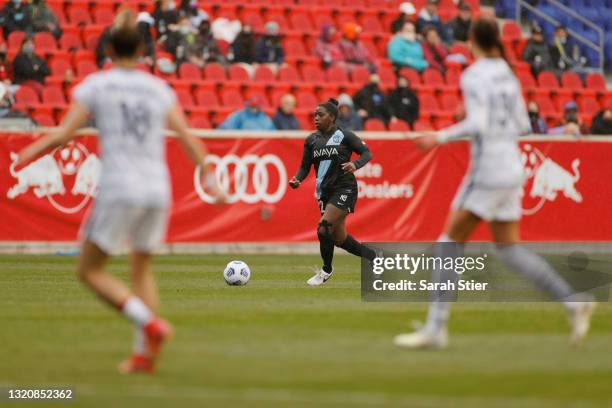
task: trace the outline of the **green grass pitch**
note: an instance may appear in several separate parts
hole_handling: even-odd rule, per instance
[[[553,303],[487,304],[481,303],[459,304],[452,311],[450,348],[441,352],[396,350],[390,341],[395,334],[409,330],[411,321],[424,318],[426,304],[361,303],[359,287],[359,261],[354,257],[336,256],[336,274],[325,287],[311,288],[304,283],[311,274],[309,267],[318,264],[318,256],[251,255],[158,256],[155,268],[162,300],[161,313],[175,324],[178,334],[165,350],[155,376],[118,376],[115,365],[131,351],[132,327],[115,312],[101,303],[74,279],[75,258],[56,256],[6,256],[0,256],[0,387],[71,386],[77,395],[70,407],[314,407],[398,407],[612,407],[612,305],[602,303],[596,312],[590,337],[580,350],[567,346],[568,327],[562,307]],[[242,259],[251,266],[253,277],[246,287],[227,287],[222,278],[223,267],[230,259]],[[126,278],[126,258],[117,258],[109,269]]]

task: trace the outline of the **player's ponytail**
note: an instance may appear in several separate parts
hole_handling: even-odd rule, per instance
[[[336,120],[339,114],[338,110],[339,104],[338,100],[337,100],[333,98],[329,98],[328,101],[321,103],[319,106],[323,107],[330,115],[334,117],[334,121]]]
[[[470,39],[484,52],[488,53],[497,51],[502,59],[506,59],[505,48],[502,41],[498,24],[492,17],[479,17],[472,24],[470,30]]]
[[[143,40],[140,32],[137,28],[136,21],[136,17],[134,13],[131,9],[125,9],[118,13],[110,30],[110,34],[109,43],[115,56],[119,58],[130,58],[135,57],[141,46]]]

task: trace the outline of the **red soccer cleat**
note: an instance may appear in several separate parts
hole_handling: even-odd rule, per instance
[[[161,351],[161,347],[164,342],[171,340],[174,334],[174,329],[168,321],[158,318],[156,318],[143,327],[146,338],[147,346],[149,353],[149,357],[155,359]]]
[[[119,364],[118,369],[121,374],[137,374],[135,373],[149,374],[153,373],[155,369],[154,362],[152,358],[147,357],[137,354],[133,354],[127,359]]]

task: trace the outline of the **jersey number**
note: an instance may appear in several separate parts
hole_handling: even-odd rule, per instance
[[[123,128],[123,133],[136,139],[141,144],[151,129],[151,113],[147,108],[139,104],[128,104],[124,102],[120,104],[121,108]]]

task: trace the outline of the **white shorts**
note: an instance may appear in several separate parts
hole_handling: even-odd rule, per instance
[[[105,253],[110,254],[128,246],[138,252],[151,252],[159,246],[165,237],[168,223],[168,208],[146,207],[120,203],[109,204],[105,203],[95,203],[93,209],[83,227],[81,235],[83,239],[88,240],[95,244]]]
[[[495,189],[486,189],[474,187],[471,183],[467,182],[462,184],[452,203],[452,210],[462,209],[466,210],[486,221],[499,221],[506,222],[517,221],[521,218],[522,208],[522,187],[518,187]]]

